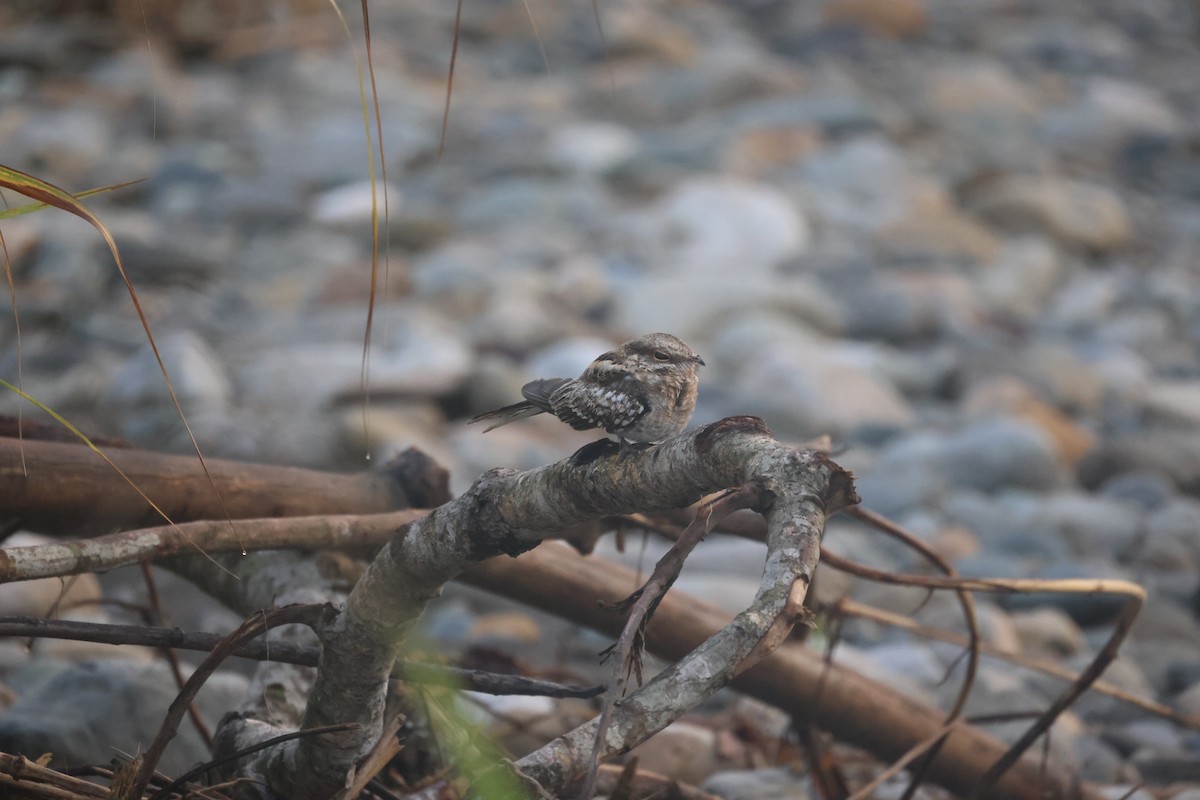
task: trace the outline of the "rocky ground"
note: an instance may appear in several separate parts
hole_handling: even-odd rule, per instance
[[[848,448],[838,459],[857,473],[864,505],[902,522],[969,574],[1011,577],[1123,577],[1147,586],[1150,601],[1108,680],[1194,716],[1200,709],[1200,5],[1183,0],[828,0],[824,2],[612,0],[599,4],[602,36],[589,3],[531,2],[540,41],[519,2],[465,4],[452,106],[439,152],[454,3],[372,5],[373,55],[384,127],[389,211],[382,233],[387,264],[370,357],[371,421],[363,434],[360,371],[370,267],[370,187],[355,58],[328,6],[296,2],[270,18],[155,12],[147,24],[121,2],[104,18],[19,7],[0,10],[0,161],[76,191],[143,177],[144,183],[90,201],[115,233],[194,430],[209,455],[352,470],[416,444],[448,467],[459,490],[491,466],[533,467],[560,458],[591,438],[544,419],[481,434],[469,415],[513,401],[528,378],[576,374],[594,355],[631,336],[660,329],[682,336],[707,359],[696,422],[757,413],[786,441],[830,433]],[[16,277],[24,388],[83,428],[163,451],[189,449],[126,294],[96,233],[77,219],[46,211],[2,224]],[[1119,703],[1091,697],[1068,713],[1055,731],[1054,749],[1115,793],[1196,799],[1200,777],[1200,734]],[[980,598],[990,643],[1080,668],[1106,636],[1117,607],[1105,597]],[[851,624],[839,652],[867,671],[940,703],[957,650],[868,624]],[[431,615],[430,634],[450,648],[474,637],[521,647],[555,634],[554,622],[514,611],[480,616],[478,597],[463,591]],[[701,547],[681,585],[738,608],[757,581],[760,553],[749,543],[716,540]],[[969,714],[1043,707],[1062,684],[986,660]],[[800,778],[709,762],[684,775],[728,797],[800,796]],[[883,569],[917,569],[913,555],[848,521],[832,521],[828,548]],[[16,704],[0,726],[61,691],[14,651],[4,659]],[[824,589],[897,610],[917,608],[922,597],[830,576]],[[0,320],[0,376],[14,378],[18,359],[12,319]],[[948,609],[934,601],[920,619],[954,625]]]

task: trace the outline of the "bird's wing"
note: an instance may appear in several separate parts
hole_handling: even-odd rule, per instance
[[[546,409],[539,407],[529,401],[523,401],[475,416],[469,422],[474,423],[494,420],[493,424],[484,429],[484,433],[517,420],[543,413]]]
[[[553,414],[577,430],[602,428],[609,432],[618,432],[633,425],[649,411],[649,400],[643,388],[635,381],[627,377],[610,383],[575,380],[565,382],[554,391],[549,399]]]
[[[521,391],[526,400],[544,411],[554,413],[551,401],[552,395],[566,384],[571,383],[572,379],[558,378],[534,380],[524,385]]]

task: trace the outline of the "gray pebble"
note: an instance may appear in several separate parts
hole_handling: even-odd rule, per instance
[[[124,753],[144,752],[160,725],[168,706],[179,691],[168,667],[162,663],[149,664],[109,659],[64,666],[42,664],[25,668],[41,672],[27,689],[19,680],[10,682],[20,697],[0,719],[0,750],[23,755],[33,759],[52,752],[55,767],[106,764],[113,756],[114,748]],[[239,703],[248,685],[245,678],[229,673],[217,673],[207,681],[197,697],[198,709],[211,725]],[[193,725],[182,725],[164,753],[158,767],[168,774],[179,774],[211,756]]]

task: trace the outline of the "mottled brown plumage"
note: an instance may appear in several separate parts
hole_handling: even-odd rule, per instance
[[[526,400],[475,417],[472,422],[495,421],[484,431],[541,413],[550,413],[578,430],[602,429],[625,442],[647,443],[660,441],[684,430],[695,408],[698,387],[697,368],[705,362],[683,341],[669,334],[652,333],[627,342],[615,350],[602,354],[576,379],[559,378],[534,380],[521,389]]]

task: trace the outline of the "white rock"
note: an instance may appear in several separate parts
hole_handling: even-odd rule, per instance
[[[928,690],[919,677],[900,672],[876,660],[870,652],[843,642],[833,652],[833,660],[906,695],[920,702],[933,703],[933,693]],[[912,645],[916,649],[927,650],[919,645]]]
[[[1086,647],[1086,639],[1083,632],[1075,621],[1063,611],[1057,608],[1047,606],[1025,611],[1014,611],[1011,615],[1012,622],[1021,641],[1023,651],[1031,656],[1057,659],[1078,654]]]
[[[1019,320],[1031,320],[1042,310],[1063,278],[1063,260],[1052,243],[1039,235],[1008,238],[995,262],[979,274],[978,288],[985,307],[993,313],[1011,316]]]
[[[728,412],[761,415],[779,436],[804,438],[826,432],[852,432],[864,426],[907,428],[914,420],[907,401],[872,363],[878,355],[874,345],[828,339],[786,319],[760,312],[747,314],[726,325],[714,340],[714,352],[720,359],[719,366],[729,374],[723,385],[731,388]]]
[[[1109,148],[1138,133],[1150,133],[1162,136],[1173,136],[1180,131],[1182,124],[1178,115],[1161,92],[1152,87],[1106,76],[1090,78],[1082,97],[1048,116],[1043,131],[1064,149],[1078,150],[1082,145]]]
[[[1125,245],[1133,236],[1133,224],[1120,196],[1106,186],[1052,176],[1022,176],[1007,177],[980,191],[969,205],[973,210],[992,223],[1005,229],[1020,232],[1039,230],[1052,235],[1064,245],[1087,250],[1106,251]]]
[[[616,321],[622,330],[649,332],[657,330],[675,334],[696,346],[728,320],[746,314],[768,314],[780,312],[795,316],[827,334],[839,331],[842,325],[841,304],[814,281],[798,275],[781,276],[726,268],[723,274],[689,273],[683,270],[643,276],[618,295]]]
[[[720,764],[719,749],[717,745],[717,732],[711,728],[684,721],[675,721],[657,734],[631,751],[631,755],[638,758],[639,766],[649,771],[671,776],[675,779],[692,784],[699,784],[716,770]]]
[[[1139,405],[1143,403],[1149,386],[1153,381],[1152,370],[1144,357],[1130,349],[1121,347],[1113,347],[1105,350],[1092,358],[1091,365],[1097,375],[1104,383],[1106,389],[1114,399],[1130,405]]]
[[[319,223],[339,227],[355,226],[370,223],[372,212],[372,186],[370,181],[364,180],[328,189],[314,199],[311,214],[313,219]],[[375,210],[382,226],[385,208],[385,187],[388,211],[394,215],[399,208],[402,194],[397,186],[376,181],[374,185]]]
[[[882,137],[872,136],[857,138],[810,159],[802,168],[810,203],[823,222],[857,231],[876,232],[905,218],[910,212],[918,187],[906,156],[894,145]]]
[[[159,728],[167,709],[179,690],[166,664],[113,659],[87,662],[57,668],[52,662],[44,661],[39,671],[26,670],[29,687],[16,687],[22,696],[0,719],[0,737],[16,752],[32,749],[24,754],[35,757],[43,752],[53,752],[55,763],[104,763],[116,752],[134,753],[145,750]],[[241,701],[247,689],[247,679],[232,672],[218,672],[206,680],[197,697],[197,708],[211,726]],[[183,724],[165,752],[159,767],[168,774],[179,774],[209,756],[209,750],[193,726]]]
[[[522,352],[551,342],[573,323],[571,317],[547,298],[548,283],[543,276],[529,273],[517,273],[507,277],[492,290],[481,313],[470,320],[469,329],[472,339],[500,349]]]
[[[160,353],[178,398],[185,409],[205,410],[222,408],[228,404],[232,391],[229,381],[217,355],[202,337],[189,329],[159,335],[157,341]],[[124,364],[106,393],[106,401],[128,408],[159,404],[170,401],[170,395],[152,350],[148,344]]]
[[[692,597],[703,598],[705,602],[722,609],[732,614],[739,613],[750,606],[760,586],[760,581],[754,576],[757,572],[761,572],[761,568],[746,575],[728,574],[681,575],[674,587]]]
[[[637,136],[626,127],[612,123],[597,121],[564,124],[552,131],[546,146],[549,161],[559,167],[574,172],[595,174],[607,171],[633,155],[637,150],[639,145]]]
[[[940,114],[965,114],[992,117],[999,115],[1029,117],[1036,113],[1037,107],[1026,82],[1019,80],[1001,62],[992,60],[963,60],[930,70],[923,78],[927,93],[927,102]]]
[[[1052,326],[1068,330],[1095,326],[1110,317],[1120,298],[1121,292],[1111,275],[1088,272],[1077,275],[1056,295],[1046,318]]]
[[[734,179],[712,178],[697,178],[682,182],[664,198],[652,212],[658,218],[665,258],[689,274],[699,270],[735,271],[743,275],[748,270],[769,269],[803,252],[808,246],[811,234],[807,219],[786,195],[768,186]]]
[[[526,371],[531,378],[566,377],[577,377],[598,356],[616,347],[620,343],[594,337],[583,336],[562,339],[539,350],[531,355],[526,364]],[[656,332],[647,330],[637,334]]]
[[[1200,425],[1200,380],[1164,380],[1153,381],[1146,389],[1145,402],[1148,411],[1166,421],[1184,425]]]
[[[362,344],[346,341],[325,343],[311,342],[273,346],[251,353],[238,371],[238,380],[247,404],[279,413],[287,413],[287,409],[323,409],[342,397],[355,395],[361,388]],[[468,375],[473,361],[473,353],[461,339],[454,335],[414,325],[395,337],[394,343],[373,348],[370,359],[370,388],[376,394],[391,392],[410,395],[437,395],[456,389]]]

